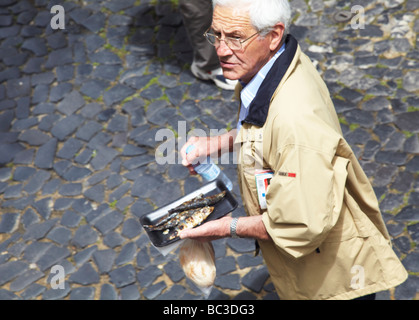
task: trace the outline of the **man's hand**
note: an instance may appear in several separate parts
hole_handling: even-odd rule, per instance
[[[237,129],[233,129],[233,130],[221,135],[209,137],[191,137],[183,146],[180,151],[180,154],[182,158],[182,165],[186,166],[192,174],[196,174],[192,167],[192,164],[196,164],[199,160],[205,159],[209,155],[216,157],[219,156],[225,152],[229,152],[233,150],[234,141],[236,134]],[[190,145],[194,145],[195,147],[192,151],[186,154],[186,150]]]
[[[228,237],[230,234],[230,227],[231,217],[224,217],[219,219],[207,222],[200,226],[192,229],[188,229],[184,230],[179,233],[179,237],[182,239],[189,238],[203,242],[211,241],[222,238]]]
[[[227,237],[230,237],[230,225],[232,218],[227,216],[222,218],[208,222],[196,228],[183,230],[178,234],[181,239],[189,238],[205,242]],[[236,232],[239,237],[248,238],[254,238],[260,240],[272,240],[267,232],[262,220],[262,215],[256,215],[258,216],[240,217],[238,220]]]

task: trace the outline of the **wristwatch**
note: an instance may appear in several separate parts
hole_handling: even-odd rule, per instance
[[[236,232],[238,219],[240,218],[237,217],[235,218],[233,218],[230,224],[230,236],[233,238],[239,238],[239,237]]]

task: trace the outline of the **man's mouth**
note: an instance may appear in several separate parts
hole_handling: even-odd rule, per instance
[[[222,61],[221,59],[220,64],[222,68],[233,68],[235,65],[235,63],[228,62],[226,61]]]

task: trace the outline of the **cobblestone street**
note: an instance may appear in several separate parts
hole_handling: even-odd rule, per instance
[[[160,129],[171,129],[174,138],[186,138],[181,135],[193,129],[214,130],[235,128],[238,106],[233,92],[220,89],[211,82],[198,81],[190,71],[192,50],[175,0],[0,0],[0,300],[15,299],[93,299],[154,300],[205,299],[204,295],[185,275],[180,265],[177,250],[163,256],[151,243],[140,223],[140,217],[195,190],[205,184],[199,176],[191,176],[182,163],[158,165],[155,157],[162,142],[154,137]],[[292,0],[293,22],[290,30],[325,80],[335,105],[344,135],[358,157],[376,192],[395,250],[409,274],[408,280],[397,288],[376,294],[379,300],[411,300],[419,297],[419,0],[367,0],[360,2],[340,0]],[[255,245],[252,239],[229,239],[214,240],[217,272],[215,283],[208,299],[278,299],[261,255],[254,256]],[[244,216],[234,163],[220,166],[234,184],[232,192],[239,204],[232,216]],[[65,29],[53,30],[50,25],[52,5],[61,5],[65,10]],[[341,11],[349,12],[357,3],[364,11],[364,28],[355,28]],[[56,264],[63,267],[65,276],[64,289],[53,288]]]

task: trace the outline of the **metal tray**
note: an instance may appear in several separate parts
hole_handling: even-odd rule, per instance
[[[237,201],[221,180],[215,180],[211,182],[175,201],[167,205],[152,212],[143,215],[140,219],[141,226],[148,225],[153,225],[169,212],[167,211],[176,207],[184,202],[193,198],[200,194],[204,194],[204,196],[208,196],[216,194],[225,190],[226,194],[222,200],[214,205],[214,210],[203,223],[220,218],[232,211],[236,209],[238,205]],[[179,236],[174,238],[175,239],[168,240],[171,232],[167,235],[163,234],[163,231],[151,231],[146,228],[144,228],[154,246],[159,247],[163,247],[180,240]]]

